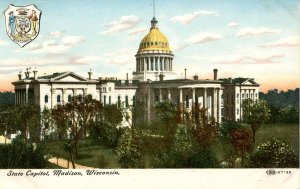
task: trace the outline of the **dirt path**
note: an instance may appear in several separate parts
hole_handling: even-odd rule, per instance
[[[68,168],[68,161],[64,159],[60,158],[58,158],[58,161],[56,157],[52,157],[54,158],[51,158],[48,160],[49,162],[57,165],[57,161],[58,162],[58,166],[65,168]],[[81,165],[75,163],[75,168],[78,169],[95,169],[94,167],[90,167]],[[69,165],[69,169],[72,169],[72,164],[70,160]]]

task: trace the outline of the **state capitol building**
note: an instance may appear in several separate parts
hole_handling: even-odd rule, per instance
[[[116,104],[120,107],[127,108],[136,101],[145,105],[146,113],[145,118],[149,120],[153,119],[152,108],[156,102],[165,101],[167,100],[176,104],[181,103],[183,108],[190,109],[193,103],[199,103],[201,107],[207,108],[207,113],[210,118],[214,118],[216,122],[220,123],[223,119],[237,121],[242,120],[242,113],[241,104],[244,99],[249,98],[256,100],[258,99],[259,85],[253,78],[218,78],[218,69],[212,70],[213,78],[204,80],[195,75],[192,79],[183,78],[179,80],[177,74],[173,72],[173,62],[174,56],[172,52],[167,39],[157,26],[158,22],[155,17],[151,21],[151,26],[150,30],[140,42],[136,55],[136,68],[133,74],[132,80],[128,80],[128,74],[126,80],[119,80],[115,77],[95,78],[92,77],[92,71],[88,72],[87,77],[83,77],[73,72],[59,72],[48,75],[38,76],[36,69],[33,74],[26,70],[25,76],[20,73],[17,81],[11,82],[15,87],[15,99],[17,105],[34,104],[40,107],[41,111],[46,108],[50,109],[59,104],[71,102],[72,96],[77,96],[81,98],[90,93],[93,98],[99,100],[103,105],[110,104]]]

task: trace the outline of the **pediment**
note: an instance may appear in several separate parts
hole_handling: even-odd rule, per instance
[[[72,82],[79,81],[87,81],[87,79],[80,76],[72,72],[68,72],[64,74],[54,78],[51,80],[58,81]]]

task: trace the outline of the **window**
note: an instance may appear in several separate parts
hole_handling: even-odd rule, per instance
[[[247,98],[249,98],[249,94],[247,93],[246,97],[247,95]]]
[[[111,96],[109,96],[109,105],[111,105]]]
[[[155,96],[156,103],[157,102],[159,101],[159,96]]]
[[[79,95],[78,100],[80,102],[82,102],[82,95]]]
[[[122,97],[118,96],[118,106],[120,109],[121,105],[121,98]]]
[[[242,98],[244,98],[244,94],[242,94]]]
[[[61,96],[59,95],[57,95],[57,103],[60,103],[61,101]]]
[[[134,95],[132,99],[133,103],[133,106],[135,106],[135,102],[136,100]]]
[[[253,98],[253,94],[251,92],[251,98]]]
[[[258,95],[256,92],[255,95],[256,99]]]
[[[125,96],[125,104],[126,108],[129,107],[128,98],[128,96]]]
[[[111,92],[111,87],[109,87],[109,92]]]
[[[189,108],[189,96],[186,96],[186,108]]]
[[[237,94],[237,98],[239,98],[239,94]]]
[[[224,116],[224,108],[221,108],[221,116]]]
[[[104,95],[103,98],[103,103],[105,106],[106,102],[106,95]]]
[[[239,99],[237,99],[237,104],[239,104]]]
[[[72,99],[72,96],[70,95],[68,95],[68,102],[70,103]]]
[[[45,95],[44,100],[45,103],[48,103],[48,95]]]
[[[199,96],[195,95],[195,104],[198,104],[198,97]]]
[[[237,107],[237,115],[239,115],[239,109]]]

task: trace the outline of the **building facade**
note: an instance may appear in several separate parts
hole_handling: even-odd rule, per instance
[[[200,80],[196,74],[192,79],[178,79],[177,75],[173,71],[173,62],[174,56],[170,48],[168,40],[160,31],[157,26],[157,21],[154,17],[151,21],[151,27],[149,33],[141,40],[136,56],[136,69],[133,73],[133,80],[128,80],[128,74],[126,80],[118,80],[114,77],[108,78],[92,78],[92,72],[89,71],[86,78],[78,75],[72,72],[67,72],[55,73],[50,75],[38,76],[36,69],[31,73],[28,69],[25,73],[25,78],[20,72],[18,81],[13,82],[15,89],[16,105],[23,105],[27,103],[31,103],[40,107],[41,111],[45,108],[51,109],[57,105],[67,103],[71,101],[72,96],[79,96],[79,99],[90,93],[93,98],[98,100],[103,104],[116,104],[125,108],[130,107],[136,100],[145,105],[146,111],[145,117],[149,120],[154,119],[152,110],[155,103],[166,100],[176,104],[180,104],[189,111],[194,103],[199,103],[201,107],[206,108],[208,117],[213,118],[219,123],[223,120],[231,120],[238,121],[242,119],[242,111],[241,104],[243,100],[247,98],[258,99],[259,88],[259,84],[255,82],[253,78],[232,78],[218,79],[218,69],[213,69],[213,79]]]

